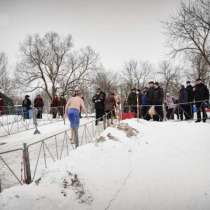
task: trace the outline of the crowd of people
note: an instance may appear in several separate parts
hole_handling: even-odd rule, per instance
[[[108,91],[110,92],[106,95],[100,88],[97,88],[96,93],[93,97],[92,100],[93,103],[95,108],[96,118],[96,123],[94,124],[98,125],[98,122],[103,120],[104,115],[105,116],[108,122],[108,124],[109,124],[111,120],[111,125],[113,122],[113,118],[116,117],[117,111],[119,110],[120,106],[120,97],[113,91]]]
[[[141,91],[135,88],[132,89],[128,97],[127,103],[125,106],[129,111],[133,112],[140,117],[144,118],[146,120],[150,120],[152,117],[154,121],[163,121],[164,117],[164,108],[166,111],[166,119],[174,119],[174,115],[176,114],[178,119],[183,120],[188,120],[194,118],[194,114],[195,108],[197,113],[197,118],[196,122],[202,122],[200,121],[206,122],[207,117],[206,108],[208,107],[209,99],[209,91],[206,85],[202,83],[201,79],[197,79],[194,86],[192,86],[190,81],[186,81],[186,87],[183,85],[181,85],[178,96],[173,96],[169,93],[164,93],[163,89],[160,86],[158,82],[149,81],[148,86]],[[202,117],[200,116],[202,111]]]
[[[142,118],[146,120],[163,121],[164,117],[167,119],[174,119],[174,117],[181,120],[190,120],[194,119],[194,112],[197,111],[197,118],[196,122],[206,122],[207,118],[206,108],[209,106],[209,91],[206,85],[198,78],[193,86],[190,81],[185,82],[187,86],[181,85],[179,92],[176,96],[172,95],[168,92],[164,93],[163,89],[158,82],[150,81],[147,86],[142,89],[132,88],[126,100],[122,101],[119,95],[114,91],[110,91],[106,93],[99,88],[96,89],[96,94],[91,98],[94,105],[96,116],[96,120],[95,124],[98,125],[99,121],[102,121],[105,115],[109,123],[113,124],[113,119],[119,116],[119,113],[125,112],[129,112],[133,113],[135,117]],[[50,107],[50,112],[53,118],[59,116],[64,117],[65,109],[67,102],[63,94],[62,96],[55,95],[52,100]],[[23,113],[24,119],[28,119],[31,118],[32,103],[29,95],[26,95],[22,103]],[[44,103],[42,96],[39,93],[34,100],[34,107],[37,108],[37,118],[41,120],[43,111]],[[82,99],[81,93],[78,95],[79,88],[72,96],[78,96]],[[79,112],[81,118],[81,108]],[[165,110],[167,114],[163,114]],[[0,103],[3,104],[1,99]]]
[[[52,118],[57,118],[55,117],[60,116],[63,118],[66,104],[66,100],[63,94],[59,97],[58,95],[55,95],[52,100],[51,104],[50,105],[50,113],[52,114]],[[22,103],[23,113],[23,115],[24,119],[28,119],[32,117],[31,115],[32,111],[32,103],[29,95],[26,95]],[[37,110],[37,116],[36,114],[37,119],[42,119],[42,115],[44,106],[44,101],[41,95],[39,94],[35,97],[34,102],[34,106]]]
[[[209,105],[209,91],[206,85],[199,78],[195,82],[194,86],[192,86],[190,81],[185,82],[187,86],[181,85],[179,92],[175,97],[168,92],[164,93],[163,89],[159,83],[151,81],[149,82],[147,87],[145,87],[141,90],[136,88],[132,88],[126,100],[123,101],[119,95],[113,90],[106,93],[99,88],[96,89],[96,93],[92,98],[92,102],[94,105],[96,116],[95,125],[97,126],[100,121],[106,120],[108,125],[113,123],[113,118],[122,118],[122,113],[132,113],[134,117],[141,118],[146,120],[163,121],[164,117],[167,119],[174,119],[175,114],[179,120],[190,120],[194,119],[194,112],[197,111],[197,120],[194,122],[206,122],[207,118],[206,110]],[[50,106],[50,110],[53,119],[59,116],[64,118],[68,117],[72,131],[71,134],[72,135],[71,139],[75,142],[76,148],[79,144],[78,135],[78,130],[81,116],[81,112],[87,113],[84,102],[84,99],[79,88],[76,88],[72,96],[66,101],[64,95],[59,96],[55,95],[52,99]],[[22,103],[23,115],[24,119],[28,119],[32,118],[32,103],[29,95],[26,95]],[[37,111],[35,116],[39,119],[42,119],[42,115],[44,106],[44,101],[41,95],[39,93],[35,98],[33,104]],[[0,97],[0,104],[3,108],[3,101]],[[163,112],[166,111],[166,114]],[[2,113],[1,109],[0,113]]]
[[[201,79],[197,79],[194,86],[192,86],[190,81],[185,82],[187,86],[181,85],[178,95],[174,96],[169,93],[164,93],[163,89],[158,82],[149,81],[148,86],[141,90],[136,88],[132,88],[126,100],[123,103],[114,91],[109,92],[107,96],[99,87],[96,92],[92,99],[95,106],[96,116],[96,126],[99,120],[103,120],[102,117],[107,113],[107,119],[113,119],[116,115],[117,110],[121,108],[120,112],[129,112],[134,113],[134,116],[140,118],[147,120],[153,119],[155,121],[163,121],[164,117],[169,120],[170,119],[174,119],[175,114],[177,117],[177,119],[184,120],[190,120],[194,119],[194,112],[197,111],[197,118],[196,122],[206,122],[207,118],[206,108],[208,107],[209,99],[209,91],[206,85],[202,83]],[[166,115],[164,115],[164,111],[166,111]],[[202,117],[200,116],[202,111]]]

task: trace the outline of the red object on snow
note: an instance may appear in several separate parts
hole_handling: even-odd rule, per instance
[[[210,108],[209,109],[208,107],[207,112],[210,112]]]
[[[122,113],[121,119],[123,120],[127,119],[131,119],[135,117],[135,114],[133,112],[129,112],[127,113]]]

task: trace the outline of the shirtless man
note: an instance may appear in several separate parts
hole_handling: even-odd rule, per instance
[[[73,143],[75,143],[75,147],[77,148],[79,146],[78,131],[79,126],[80,122],[80,111],[82,111],[86,113],[86,109],[83,101],[80,95],[81,95],[79,88],[75,89],[75,93],[73,97],[69,98],[69,99],[67,102],[65,109],[65,117],[67,117],[67,115],[70,122],[71,131],[71,135]]]

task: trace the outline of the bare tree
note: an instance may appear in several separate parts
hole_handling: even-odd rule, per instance
[[[210,45],[209,41],[210,25],[210,0],[190,0],[187,2],[182,2],[180,7],[177,12],[176,16],[171,17],[170,21],[164,23],[164,24],[168,38],[169,38],[168,43],[170,43],[170,46],[172,49],[171,53],[175,56],[177,53],[184,52],[190,54],[201,55],[208,65],[210,65]]]
[[[8,69],[8,60],[5,54],[6,53],[0,53],[0,89],[4,94],[9,95],[12,93],[12,90],[14,86],[14,83],[12,86],[12,82],[10,76],[9,78]]]
[[[147,62],[139,62],[139,63],[135,60],[130,60],[129,62],[125,63],[122,75],[122,80],[124,80],[124,83],[128,90],[129,90],[133,87],[135,87],[141,89],[144,87],[150,78],[152,70],[152,65]]]
[[[203,82],[209,86],[210,86],[210,66],[209,66],[201,55],[191,55],[189,59],[190,59],[191,65],[191,69],[186,71],[185,73],[187,78],[192,81],[194,81],[198,78],[200,78]]]
[[[119,82],[117,74],[106,70],[102,67],[102,68],[98,70],[95,76],[94,76],[92,84],[94,84],[95,87],[99,87],[104,91],[107,93],[110,91],[116,90],[118,86],[118,80]]]
[[[73,89],[84,81],[88,80],[88,75],[91,71],[95,70],[98,57],[95,51],[88,47],[79,51],[72,52],[73,44],[71,34],[64,38],[61,38],[58,34],[54,32],[50,32],[41,37],[37,34],[32,36],[28,36],[25,41],[21,45],[21,52],[22,58],[21,62],[17,66],[16,73],[16,77],[20,85],[24,87],[28,91],[33,91],[39,89],[44,90],[50,99],[58,93],[68,94]]]
[[[160,65],[160,71],[157,73],[161,76],[160,80],[162,84],[164,92],[165,93],[170,92],[174,94],[176,94],[177,93],[180,86],[180,68],[176,66],[177,67],[173,67],[169,61],[163,61]]]

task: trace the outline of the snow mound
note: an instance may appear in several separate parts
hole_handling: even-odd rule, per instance
[[[192,122],[148,122],[141,120],[127,120],[116,127],[108,127],[95,142],[81,147],[71,153],[69,157],[57,162],[40,174],[40,178],[30,185],[14,187],[6,190],[0,194],[0,210],[35,210],[39,209],[56,210],[67,210],[71,209],[80,210],[103,210],[107,209],[118,210],[135,210],[139,209],[162,210],[202,210],[209,210],[210,206],[210,154],[209,150],[210,146],[210,134],[209,129],[210,125],[202,123],[198,125]]]

